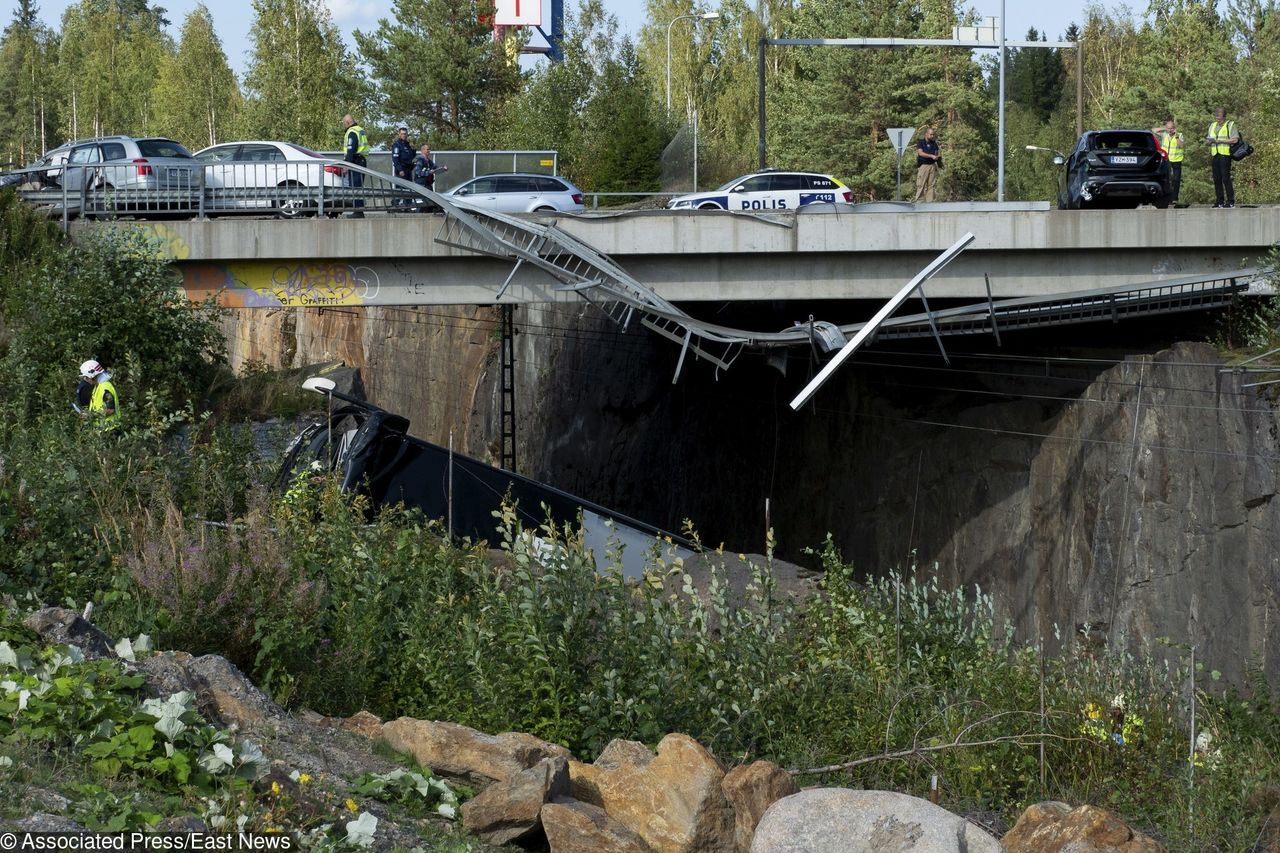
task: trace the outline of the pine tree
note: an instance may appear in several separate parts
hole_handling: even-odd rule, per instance
[[[160,132],[186,144],[194,150],[234,138],[231,134],[238,125],[241,99],[237,83],[213,26],[212,16],[203,4],[199,4],[187,15],[176,54],[163,64],[157,94]]]
[[[520,89],[520,69],[500,44],[493,42],[491,28],[481,23],[477,0],[396,0],[394,20],[381,19],[373,33],[357,32],[355,38],[362,57],[370,66],[378,100],[386,117],[405,121],[417,136],[427,135],[446,145],[456,145],[480,130],[494,109]]]

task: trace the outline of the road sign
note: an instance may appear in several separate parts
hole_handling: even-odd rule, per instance
[[[886,132],[897,153],[897,185],[895,195],[895,199],[901,200],[901,162],[903,154],[914,135],[915,128],[887,128]]]
[[[886,132],[890,140],[894,145],[898,155],[901,156],[911,141],[914,135],[915,128],[887,128]]]
[[[540,26],[542,22],[542,5],[541,0],[496,0],[495,7],[495,24],[499,26]]]

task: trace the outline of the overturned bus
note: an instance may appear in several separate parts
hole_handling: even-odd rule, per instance
[[[296,476],[307,469],[327,470],[339,477],[342,492],[366,495],[375,507],[400,503],[445,521],[452,536],[492,541],[498,525],[494,515],[505,500],[514,506],[526,530],[536,530],[550,518],[555,524],[573,523],[581,528],[586,548],[595,555],[599,569],[607,568],[599,562],[609,550],[620,552],[623,572],[628,577],[640,577],[657,541],[665,559],[693,556],[692,542],[537,481],[485,463],[408,434],[409,419],[337,390],[330,379],[315,376],[302,387],[325,394],[330,401],[326,421],[309,424],[288,446],[276,483],[286,489]]]

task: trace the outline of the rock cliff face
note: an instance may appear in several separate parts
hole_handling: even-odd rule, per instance
[[[1012,341],[996,356],[954,352],[950,368],[924,350],[862,353],[800,413],[786,405],[813,368],[807,353],[791,353],[788,377],[748,356],[719,377],[707,364],[687,361],[676,385],[671,384],[679,348],[642,329],[619,333],[592,308],[533,306],[516,310],[519,471],[671,530],[692,518],[709,543],[758,552],[763,546],[767,507],[785,558],[822,543],[828,532],[844,557],[871,574],[897,568],[939,574],[945,585],[982,586],[1026,638],[1064,636],[1083,627],[1140,651],[1158,651],[1156,636],[1197,646],[1197,658],[1237,680],[1251,663],[1280,676],[1277,540],[1280,536],[1276,470],[1280,449],[1275,405],[1265,388],[1250,389],[1205,345],[1152,346],[1138,355],[1065,358],[1041,339]],[[290,366],[337,357],[361,368],[370,399],[412,418],[414,434],[443,444],[454,428],[455,446],[481,459],[496,457],[499,407],[496,315],[488,308],[443,307],[418,310],[360,309],[244,314],[227,322],[234,357]]]

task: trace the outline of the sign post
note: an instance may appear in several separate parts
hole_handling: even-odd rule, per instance
[[[901,160],[904,152],[914,136],[915,128],[887,128],[886,132],[897,153],[897,186],[894,200],[902,200],[901,187]]]

